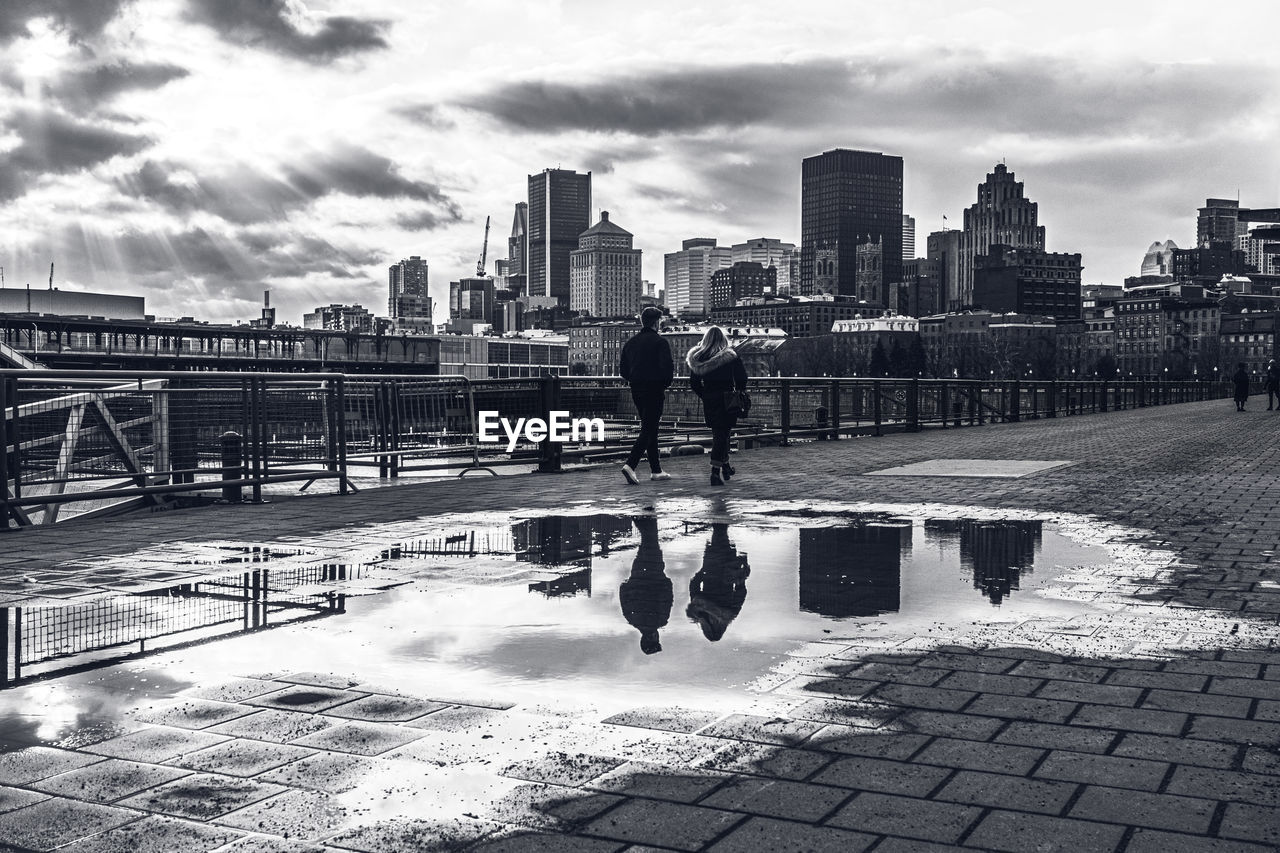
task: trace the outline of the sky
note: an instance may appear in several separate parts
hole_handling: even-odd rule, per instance
[[[47,287],[51,261],[57,288],[141,295],[153,315],[232,323],[257,317],[265,288],[285,323],[322,304],[357,302],[385,314],[388,265],[415,254],[427,259],[439,320],[450,280],[474,273],[490,215],[489,261],[504,257],[515,203],[526,199],[528,175],[551,167],[593,172],[593,204],[635,235],[646,279],[661,283],[664,255],[695,235],[729,244],[763,236],[799,243],[801,160],[833,148],[861,148],[904,157],[904,211],[916,217],[918,255],[928,231],[958,226],[986,173],[1003,160],[1037,203],[1050,251],[1081,252],[1086,283],[1117,283],[1136,272],[1152,241],[1194,242],[1196,209],[1209,197],[1239,198],[1245,207],[1280,207],[1280,4],[1267,0],[1211,5],[1190,2],[962,3],[913,0],[882,2],[589,3],[584,0],[497,0],[468,3],[407,0],[0,0],[0,261],[7,287]]]

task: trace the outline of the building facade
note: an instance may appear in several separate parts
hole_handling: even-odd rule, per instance
[[[374,315],[359,304],[348,305],[331,304],[327,306],[317,307],[314,311],[303,315],[303,328],[308,329],[371,334],[375,331]]]
[[[532,337],[503,337],[460,335],[445,335],[439,339],[440,375],[462,375],[472,379],[530,377],[565,375],[568,371],[568,338],[563,335],[548,335]]]
[[[905,263],[916,258],[915,249],[915,240],[916,222],[914,217],[904,214],[902,219],[903,225],[903,231],[902,235],[903,247],[903,262]]]
[[[113,320],[143,320],[145,316],[145,297],[62,290],[57,288],[32,290],[28,289],[5,288],[0,290],[0,313],[22,313],[85,317],[90,319]]]
[[[1228,378],[1240,363],[1244,363],[1248,372],[1256,381],[1261,382],[1269,360],[1275,357],[1277,334],[1280,329],[1280,313],[1274,312],[1230,314],[1221,317],[1220,328],[1219,376],[1224,380]]]
[[[1247,223],[1239,219],[1240,208],[1238,200],[1209,198],[1203,207],[1198,209],[1196,247],[1207,247],[1214,243],[1226,243],[1234,247],[1238,236],[1247,233]]]
[[[1001,162],[977,188],[977,201],[965,210],[959,246],[958,284],[960,308],[973,305],[975,258],[985,254],[993,243],[1018,248],[1045,250],[1045,228],[1038,224],[1038,205],[1025,197],[1023,184]]]
[[[992,312],[1034,314],[1064,320],[1080,319],[1081,315],[1081,255],[1071,253],[1051,253],[1040,250],[992,244],[986,254],[975,257],[974,305]]]
[[[880,244],[883,262],[882,281],[900,281],[903,252],[902,207],[903,161],[901,157],[866,151],[835,149],[803,160],[802,168],[800,295],[826,294],[852,296],[857,294],[858,246],[875,241]]]
[[[1165,296],[1156,291],[1130,295],[1117,301],[1115,307],[1115,356],[1120,374],[1127,377],[1186,379],[1207,375],[1219,363],[1220,306],[1216,300]]]
[[[590,227],[592,188],[590,172],[581,174],[571,170],[548,169],[539,174],[528,176],[528,215],[525,250],[527,289],[529,296],[555,296],[565,307],[569,304],[571,287],[570,254],[577,249],[579,236]]]
[[[508,240],[508,256],[506,260],[506,268],[503,273],[509,276],[525,275],[527,264],[526,258],[529,206],[527,202],[519,202],[515,205],[511,230]]]
[[[939,298],[941,302],[937,310],[951,312],[963,310],[960,280],[960,254],[961,232],[957,230],[944,230],[929,234],[926,240],[926,259],[934,265],[938,278]]]
[[[723,326],[777,328],[793,338],[827,334],[836,321],[878,316],[886,313],[886,309],[866,305],[851,298],[831,297],[792,297],[788,299],[770,299],[746,300],[738,305],[714,310],[710,318],[713,323]]]
[[[745,242],[731,245],[731,263],[737,263],[747,261],[759,263],[764,267],[776,267],[776,293],[789,293],[792,285],[791,272],[797,252],[795,244],[772,238],[762,238],[750,239]]]
[[[389,267],[388,314],[394,324],[403,317],[414,325],[421,325],[422,313],[406,314],[401,312],[410,311],[425,312],[429,324],[431,313],[431,304],[428,283],[428,264],[421,256],[411,256]],[[400,297],[413,297],[404,300]]]
[[[642,251],[633,247],[633,235],[610,220],[608,212],[603,211],[599,222],[580,235],[578,248],[570,254],[571,283],[569,309],[591,317],[632,317],[638,314],[642,287]]]
[[[682,317],[699,318],[705,317],[710,309],[710,280],[713,273],[732,264],[732,249],[728,247],[717,247],[715,238],[694,238],[683,241],[681,251],[664,255],[664,300],[669,310]]]
[[[752,261],[739,261],[729,267],[718,270],[712,274],[710,286],[710,303],[712,310],[736,305],[741,300],[755,298],[771,297],[777,294],[777,268]]]

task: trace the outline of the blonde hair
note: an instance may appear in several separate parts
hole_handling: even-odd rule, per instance
[[[696,362],[708,361],[729,348],[728,340],[722,330],[717,326],[712,326],[705,332],[701,342],[690,350],[685,360],[690,367]]]

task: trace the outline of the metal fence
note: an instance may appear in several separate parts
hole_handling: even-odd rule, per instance
[[[74,503],[77,517],[161,504],[182,493],[217,492],[225,500],[261,500],[265,485],[333,479],[342,494],[352,489],[350,469],[390,480],[408,472],[492,472],[507,464],[557,471],[564,462],[595,462],[625,453],[639,427],[628,386],[613,377],[558,377],[472,380],[456,376],[376,376],[329,373],[171,372],[0,370],[0,405],[5,412],[6,453],[0,454],[0,480],[8,483],[1,500],[8,527],[57,522],[63,506]],[[773,444],[1077,415],[1226,397],[1230,389],[1222,383],[1146,381],[1097,382],[767,377],[751,380],[752,410],[735,431],[742,445]],[[606,435],[572,443],[519,439],[513,449],[477,440],[482,414],[509,420],[548,418],[555,410],[602,421]],[[668,391],[660,433],[663,445],[709,442],[698,399],[682,379]]]

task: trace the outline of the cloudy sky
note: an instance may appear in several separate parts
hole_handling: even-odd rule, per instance
[[[8,287],[46,287],[50,260],[60,288],[143,294],[150,313],[229,322],[254,316],[267,286],[284,322],[328,302],[358,302],[385,313],[387,264],[416,253],[429,259],[433,296],[442,297],[450,280],[475,270],[486,214],[493,217],[489,259],[503,257],[514,203],[524,199],[527,174],[551,167],[594,171],[594,204],[636,235],[647,279],[662,281],[662,256],[690,236],[715,236],[725,244],[765,235],[798,242],[801,158],[840,146],[898,154],[905,159],[905,206],[922,234],[959,221],[986,172],[1003,158],[1039,206],[1050,250],[1082,252],[1086,281],[1116,283],[1136,270],[1151,241],[1193,242],[1195,209],[1209,196],[1240,197],[1245,206],[1280,206],[1280,4],[1266,0],[1209,5],[1199,2],[958,3],[954,2],[778,2],[612,4],[580,0],[458,3],[380,0],[0,0],[0,261]]]

